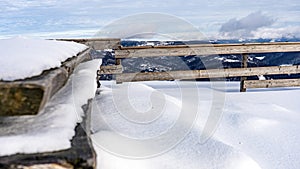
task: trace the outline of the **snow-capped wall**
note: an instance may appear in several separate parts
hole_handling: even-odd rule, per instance
[[[58,41],[54,40],[32,39],[21,37],[15,37],[17,38],[5,39],[0,39],[0,80],[11,81],[21,79],[39,75],[45,70],[61,66],[61,63],[67,59],[76,55],[87,48],[87,46],[73,42]]]

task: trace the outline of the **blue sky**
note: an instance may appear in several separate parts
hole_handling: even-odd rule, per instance
[[[241,0],[237,1],[233,0],[217,0],[213,1],[195,0],[174,1],[168,0],[161,1],[157,0],[146,1],[146,0],[133,1],[125,0],[71,0],[67,1],[51,0],[0,0],[0,38],[22,35],[46,37],[79,37],[92,36],[98,31],[107,25],[123,17],[146,12],[152,12],[169,14],[179,18],[185,20],[193,25],[209,38],[280,38],[281,36],[300,37],[300,4],[299,0],[289,0],[283,1],[267,0],[257,1]]]

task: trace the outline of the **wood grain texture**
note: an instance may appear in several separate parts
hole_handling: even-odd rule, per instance
[[[300,52],[300,42],[289,42],[279,43],[273,42],[275,43],[258,43],[236,44],[212,44],[190,45],[185,45],[163,46],[153,46],[131,47],[122,47],[119,49],[115,50],[116,58],[125,58],[146,57],[172,56],[200,55],[206,55],[229,54],[241,54],[262,53],[285,52]]]
[[[272,80],[249,80],[245,81],[245,87],[248,88],[265,88],[282,87],[295,87],[300,86],[300,79],[276,79]]]
[[[32,115],[37,114],[57,91],[62,88],[74,70],[76,66],[82,62],[90,59],[89,54],[90,49],[88,49],[75,56],[69,59],[62,63],[61,67],[48,70],[44,71],[41,75],[29,78],[23,80],[9,81],[0,81],[0,116],[26,115]]]
[[[242,63],[241,67],[243,68],[247,68],[248,66],[248,54],[242,54]],[[240,88],[240,92],[246,92],[246,89],[244,85],[244,81],[247,80],[247,77],[241,77]]]
[[[123,68],[122,65],[110,65],[108,66],[100,66],[100,74],[121,74],[123,72]]]
[[[255,76],[260,75],[264,75],[287,74],[295,74],[300,73],[300,67],[297,65],[293,66],[278,66],[262,67],[240,68],[217,69],[201,70],[190,70],[180,71],[158,72],[135,73],[125,73],[116,75],[116,81],[119,82],[143,81],[161,80],[188,79],[213,78],[237,77]]]

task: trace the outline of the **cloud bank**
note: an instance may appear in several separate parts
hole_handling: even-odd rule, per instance
[[[222,25],[221,26],[220,30],[219,30],[221,35],[227,37],[246,38],[250,38],[254,36],[253,32],[257,31],[258,29],[267,27],[271,26],[275,23],[275,19],[262,13],[263,12],[259,11],[257,12],[251,13],[248,15],[244,17],[239,19],[233,18],[228,21]]]
[[[93,35],[92,30],[96,33],[109,24],[120,18],[146,12],[151,12],[174,15],[194,25],[204,34],[211,39],[229,39],[244,38],[242,39],[265,38],[296,37],[300,38],[300,13],[298,0],[288,0],[281,4],[274,0],[262,1],[250,1],[218,0],[210,2],[203,0],[188,0],[183,4],[168,0],[164,1],[154,0],[150,2],[145,0],[136,1],[122,0],[112,0],[108,1],[100,0],[73,0],[69,1],[49,0],[0,0],[0,13],[2,14],[0,18],[0,38],[22,35],[25,36],[31,35],[38,36],[47,36],[47,38],[61,37],[89,37]],[[131,30],[136,29],[136,24]],[[252,12],[261,10],[263,12]],[[195,35],[190,35],[195,38]]]

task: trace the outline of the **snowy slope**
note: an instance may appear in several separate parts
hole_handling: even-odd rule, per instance
[[[300,93],[300,88],[263,89],[250,91],[246,93],[239,93],[239,83],[233,82],[226,82],[226,88],[213,89],[211,82],[149,82],[125,84],[116,87],[112,82],[103,82],[102,88],[94,103],[92,115],[93,119],[92,128],[94,132],[92,137],[98,156],[98,168],[113,169],[111,168],[126,169],[144,168],[172,169],[176,168],[181,169],[249,169],[295,169],[300,168],[299,158],[300,154],[300,127],[299,123],[300,117],[300,110],[297,99]],[[136,156],[129,156],[135,153],[151,152],[160,146],[165,146],[158,141],[152,144],[143,143],[132,145],[133,141],[158,137],[165,132],[169,132],[174,124],[180,121],[178,113],[192,113],[181,111],[184,102],[193,102],[194,97],[183,97],[184,93],[191,94],[197,92],[199,94],[196,100],[199,113],[192,128],[184,139],[168,151],[161,151],[153,156],[140,159]],[[205,125],[209,118],[210,110],[213,106],[213,97],[214,92],[225,94],[224,106],[222,108],[222,115],[213,136],[205,142],[200,139],[203,133]],[[143,114],[149,110],[154,109],[159,110],[156,104],[161,102],[166,105],[158,119],[149,123],[137,123],[141,121],[132,121],[132,116],[128,116],[128,110],[134,110]],[[127,106],[123,106],[119,101],[124,99],[131,100]],[[126,91],[122,94],[117,94],[120,88]],[[173,140],[167,140],[164,144],[171,144]],[[116,147],[129,151],[129,153],[116,149]],[[180,103],[169,107],[168,103]],[[119,135],[129,138],[124,140]],[[183,127],[190,124],[182,123]],[[150,93],[159,93],[154,95]]]
[[[277,89],[277,91],[259,92],[251,92],[243,94],[229,94],[227,98],[228,102],[224,110],[224,117],[215,135],[221,140],[237,149],[242,151],[252,157],[263,169],[274,168],[283,168],[295,169],[300,167],[299,156],[300,158],[300,127],[299,123],[300,119],[300,111],[298,98],[300,94],[300,90],[283,90],[281,91]]]
[[[0,52],[1,50],[0,59],[0,80],[5,80],[10,81],[35,76],[41,74],[43,70],[46,70],[52,68],[59,67],[63,61],[71,57],[75,56],[82,51],[88,47],[81,44],[70,42],[58,41],[52,40],[32,39],[20,37],[16,37],[9,39],[0,39]]]

